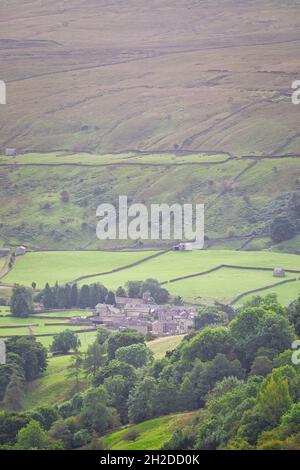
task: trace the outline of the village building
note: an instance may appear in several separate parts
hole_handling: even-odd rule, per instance
[[[196,309],[190,306],[156,305],[151,303],[151,294],[146,292],[142,299],[138,299],[121,297],[116,297],[116,305],[98,304],[95,308],[95,315],[89,317],[89,321],[95,326],[103,326],[115,330],[121,330],[127,328],[133,329],[144,334],[151,332],[157,336],[184,334],[189,333],[194,326],[194,318],[196,314]]]
[[[181,242],[177,245],[173,247],[174,251],[193,251],[193,244],[190,242]]]
[[[15,253],[16,256],[22,256],[26,254],[26,247],[22,246],[20,246],[16,248]]]
[[[10,253],[10,248],[6,247],[2,247],[4,248],[0,248],[0,257],[4,257],[9,255]]]
[[[284,268],[283,268],[277,267],[279,268],[275,268],[273,272],[273,276],[276,277],[282,278],[285,277],[285,272]]]
[[[6,148],[5,151],[5,156],[10,156],[8,157],[17,156],[17,149],[15,148]]]

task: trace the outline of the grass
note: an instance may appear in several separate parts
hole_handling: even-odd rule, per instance
[[[96,226],[99,219],[95,216],[98,204],[105,202],[117,204],[119,195],[124,194],[128,196],[129,202],[145,203],[148,207],[152,203],[205,203],[206,234],[209,238],[208,246],[235,249],[242,245],[243,239],[228,239],[228,234],[245,235],[254,231],[267,233],[271,221],[282,208],[281,197],[296,190],[296,180],[300,178],[300,159],[285,158],[283,161],[270,159],[257,162],[256,166],[241,174],[251,164],[249,159],[237,159],[215,165],[190,165],[178,166],[176,162],[199,160],[200,162],[220,160],[220,156],[217,152],[213,155],[193,155],[183,156],[167,155],[133,156],[126,153],[113,156],[77,154],[68,157],[56,156],[52,153],[43,155],[26,155],[18,157],[16,161],[30,161],[34,158],[46,163],[54,160],[62,162],[66,159],[75,163],[67,166],[31,166],[14,163],[10,166],[1,166],[2,181],[0,187],[2,232],[12,245],[24,244],[35,250],[41,249],[48,250],[110,249],[115,247],[134,248],[139,244],[130,240],[98,240],[96,236]],[[134,167],[118,164],[111,166],[79,167],[76,162],[83,162],[90,161],[109,163],[116,161],[145,162]],[[165,162],[167,158],[174,163],[170,166],[151,166],[148,160]],[[69,193],[69,202],[65,203],[61,200],[61,192],[65,190]],[[152,249],[153,241],[147,240],[143,242],[146,248]],[[297,252],[300,244],[296,241],[290,249]],[[161,246],[167,242],[156,241]],[[272,170],[276,164],[277,173]],[[38,278],[30,280],[40,282]],[[21,262],[18,258],[16,266]],[[9,274],[4,280],[11,278]]]
[[[104,272],[132,263],[152,254],[154,252],[94,252],[90,251],[80,252],[75,252],[70,251],[66,252],[41,252],[27,253],[25,256],[17,258],[12,271],[1,280],[9,284],[18,283],[24,285],[30,286],[33,281],[37,282],[37,287],[43,288],[48,281],[52,286],[56,281],[62,284],[84,275]]]
[[[70,362],[70,356],[61,356],[52,358],[50,360],[46,371],[42,377],[28,384],[27,387],[24,400],[24,409],[27,410],[33,409],[45,405],[50,405],[61,402],[70,397],[74,386],[73,382],[67,377],[68,373],[67,368]]]
[[[158,258],[150,260],[142,265],[117,273],[88,279],[88,282],[101,282],[109,288],[116,289],[119,285],[123,285],[129,280],[144,280],[151,277],[163,282],[179,277],[206,271],[222,264],[255,267],[265,267],[272,268],[279,266],[289,269],[300,270],[299,256],[295,255],[271,252],[245,252],[224,250],[199,251],[182,253],[170,252]],[[239,294],[249,290],[270,285],[277,281],[270,272],[258,271],[245,271],[237,269],[228,269],[224,268],[213,273],[164,285],[173,296],[180,295],[187,301],[196,302],[211,302],[215,299],[226,302],[230,301]],[[287,274],[286,279],[296,276],[293,274]],[[288,297],[288,301],[293,299]]]
[[[257,2],[255,9],[244,1],[242,12],[236,8],[236,1],[226,1],[226,9],[221,2],[208,2],[204,9],[202,2],[192,2],[192,13],[182,1],[174,0],[167,9],[162,3],[154,10],[146,0],[141,0],[138,12],[134,1],[117,11],[104,8],[102,2],[82,3],[72,2],[72,8],[60,12],[60,21],[56,20],[61,2],[53,0],[50,11],[44,2],[22,2],[16,12],[12,3],[7,1],[3,7],[3,17],[6,21],[3,37],[12,38],[26,50],[26,56],[10,56],[10,45],[3,44],[0,61],[3,66],[3,80],[10,81],[11,92],[17,99],[9,104],[9,108],[0,121],[3,141],[22,149],[49,149],[81,147],[103,152],[122,151],[126,149],[172,149],[176,146],[193,149],[227,150],[233,153],[245,154],[270,153],[282,145],[285,152],[299,149],[299,140],[291,137],[297,135],[297,107],[290,107],[290,97],[273,97],[281,90],[287,88],[285,74],[293,75],[297,44],[291,40],[298,32],[298,11],[296,2],[285,2],[283,11],[280,2]],[[26,116],[19,112],[19,103],[28,103]],[[274,31],[280,31],[279,41],[273,41]],[[44,47],[48,54],[40,54],[40,47]]]
[[[241,293],[273,284],[279,280],[273,277],[272,272],[256,271],[247,271],[236,269],[230,269],[224,268],[220,270],[202,277],[198,277],[173,283],[166,286],[169,290],[171,294],[175,295],[179,294],[185,299],[189,301],[194,301],[198,302],[211,303],[216,299],[222,302],[227,303]],[[296,276],[293,274],[287,274],[285,279],[290,279]],[[287,299],[292,300],[287,293]]]
[[[156,359],[160,359],[164,357],[167,351],[169,351],[173,350],[179,345],[182,340],[184,336],[185,335],[179,335],[177,336],[164,337],[158,338],[156,339],[147,343],[147,345],[152,352],[153,352],[155,360]]]
[[[300,281],[296,281],[289,284],[284,285],[270,288],[258,293],[258,294],[263,296],[272,293],[276,294],[280,303],[285,306],[288,306],[293,300],[297,299],[300,294]],[[241,305],[248,300],[253,296],[254,294],[243,297],[236,305]]]
[[[0,155],[0,163],[30,165],[36,164],[41,165],[53,165],[72,164],[95,167],[95,166],[127,164],[131,165],[135,164],[142,165],[171,165],[195,163],[209,163],[222,162],[227,159],[229,155],[219,154],[210,155],[203,153],[194,153],[183,155],[171,153],[145,154],[138,154],[133,152],[116,154],[87,154],[89,153],[72,154],[65,152],[54,152],[45,154],[37,153],[29,153],[24,155],[20,155],[13,158]]]
[[[172,436],[175,430],[179,428],[184,429],[191,424],[199,412],[190,412],[165,416],[146,421],[135,425],[131,425],[110,434],[101,439],[101,443],[105,449],[110,450],[159,450]],[[137,437],[134,441],[130,440],[128,436],[133,432],[136,433]]]
[[[288,269],[300,270],[299,256],[293,254],[264,251],[253,252],[225,250],[200,250],[192,252],[169,252],[136,266],[111,274],[91,277],[83,280],[78,284],[99,282],[114,290],[132,280],[145,280],[149,278],[155,278],[160,282],[166,282],[176,278],[206,271],[221,265],[274,268],[279,266]],[[70,281],[79,275],[88,274],[98,271],[108,271],[116,267],[132,263],[137,260],[150,256],[154,252],[138,252],[42,252],[30,253],[19,259],[14,267],[5,280],[30,285],[33,277],[40,279],[41,285],[48,281],[52,284],[58,279],[61,283]],[[165,286],[173,296],[180,295],[187,301],[196,302],[211,302],[215,299],[226,302],[230,301],[239,294],[250,290],[271,285],[279,280],[274,278],[271,271],[261,271],[223,268],[215,272],[201,276],[166,284]],[[293,299],[287,294],[285,301],[289,302]],[[294,274],[287,274],[286,279],[296,276]],[[288,293],[295,292],[290,289]]]

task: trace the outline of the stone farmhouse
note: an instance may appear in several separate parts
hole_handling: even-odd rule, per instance
[[[195,307],[166,305],[161,306],[151,303],[151,297],[149,293],[145,293],[142,299],[127,298],[117,297],[115,306],[104,304],[98,304],[95,308],[95,314],[88,319],[96,326],[102,326],[115,330],[121,330],[127,328],[133,329],[144,334],[151,333],[157,336],[165,336],[170,335],[185,334],[191,331],[194,326],[194,318],[196,314]]]
[[[26,247],[22,246],[20,246],[16,248],[15,253],[16,256],[22,256],[26,254]]]

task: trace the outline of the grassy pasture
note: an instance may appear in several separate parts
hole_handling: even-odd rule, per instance
[[[12,271],[1,280],[9,284],[18,283],[24,285],[30,286],[33,281],[37,282],[37,287],[43,288],[48,281],[52,286],[57,281],[61,284],[71,281],[83,275],[105,272],[134,262],[151,255],[155,252],[96,252],[92,251],[76,252],[71,251],[63,252],[41,252],[27,253],[25,256],[17,258]]]
[[[101,439],[101,442],[105,449],[112,450],[156,450],[161,448],[163,444],[167,442],[172,436],[175,430],[179,428],[184,429],[193,423],[193,421],[199,412],[195,412],[183,413],[160,417],[134,425],[127,426],[120,430],[110,434]],[[133,431],[137,433],[137,438],[135,440],[131,440],[128,436]]]
[[[283,305],[288,306],[293,300],[297,299],[300,294],[300,281],[296,281],[289,284],[284,285],[270,288],[258,293],[258,294],[263,296],[268,294],[273,293],[277,294],[279,302]],[[236,305],[242,305],[246,301],[250,299],[254,294],[243,297]]]
[[[100,282],[110,289],[116,289],[130,280],[144,280],[148,278],[156,278],[161,282],[165,282],[175,278],[207,271],[222,264],[235,266],[260,267],[282,267],[289,269],[300,270],[299,255],[266,251],[253,252],[224,250],[200,250],[192,252],[169,252],[157,258],[151,259],[139,265],[115,273],[83,279],[79,284]],[[44,252],[30,253],[17,260],[16,264],[8,276],[4,278],[5,282],[18,282],[29,286],[33,279],[40,279],[40,287],[48,281],[53,284],[57,280],[62,283],[70,281],[79,275],[90,274],[94,271],[108,271],[116,267],[132,263],[137,260],[150,256],[153,252]],[[278,281],[271,272],[222,268],[221,270],[202,276],[170,283],[165,285],[172,295],[180,295],[189,301],[211,301],[215,299],[227,302],[239,294],[257,288],[268,286]],[[297,276],[287,272],[286,279]],[[296,289],[288,289],[292,293]],[[287,301],[292,300],[287,295]]]
[[[61,402],[67,399],[70,395],[74,386],[74,384],[67,377],[68,373],[67,368],[70,362],[70,356],[62,356],[51,358],[49,361],[47,369],[42,377],[28,384],[27,387],[24,402],[24,410],[33,409],[45,405],[49,405]]]
[[[158,338],[154,340],[147,343],[148,348],[153,352],[155,359],[160,359],[165,356],[165,354],[167,351],[175,349],[180,343],[185,335],[178,335],[176,336],[164,337]]]
[[[30,153],[13,157],[7,157],[0,154],[0,164],[4,164],[41,165],[60,165],[65,164],[70,165],[96,166],[120,164],[170,165],[196,163],[210,163],[221,162],[227,159],[229,155],[223,154],[217,154],[194,153],[183,155],[178,155],[170,153],[141,154],[133,153],[107,154],[72,153],[60,152],[54,152],[50,153]]]

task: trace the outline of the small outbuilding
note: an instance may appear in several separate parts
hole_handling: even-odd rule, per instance
[[[189,242],[182,242],[172,248],[176,251],[192,251],[193,249],[193,244]]]
[[[22,256],[26,254],[26,247],[22,246],[20,246],[16,248],[15,253],[16,256]]]
[[[10,253],[10,248],[8,247],[4,247],[0,248],[0,257],[5,257],[9,255]]]
[[[275,268],[273,272],[273,276],[276,277],[281,278],[285,277],[285,272],[284,268],[283,268],[277,267],[279,268]]]
[[[15,148],[6,148],[5,151],[5,156],[10,156],[8,157],[17,156],[17,149]]]

